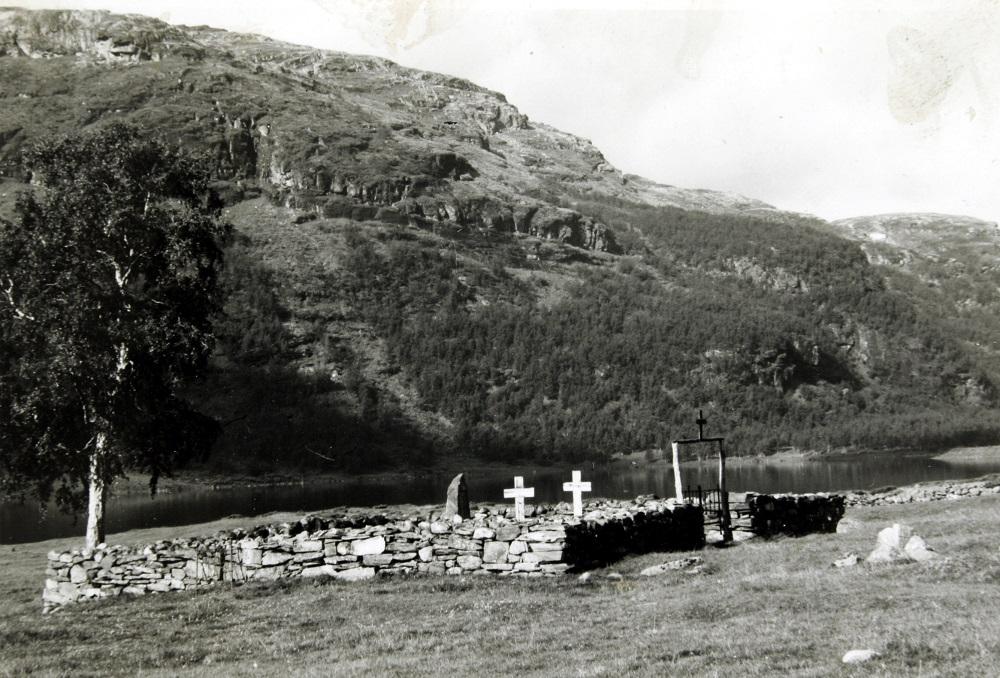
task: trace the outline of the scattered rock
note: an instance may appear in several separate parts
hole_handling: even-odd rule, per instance
[[[663,563],[645,568],[640,573],[641,576],[655,576],[664,574],[670,571],[690,570],[697,567],[698,569],[703,563],[703,559],[698,556],[693,556]]]
[[[876,547],[867,557],[866,562],[875,563],[892,562],[907,558],[902,549],[911,535],[912,529],[908,526],[897,523],[880,531],[878,535]]]
[[[925,562],[937,558],[938,554],[928,547],[923,539],[919,536],[913,534],[907,542],[904,548],[905,554],[912,560],[919,562]]]
[[[606,579],[614,581],[619,581],[623,579],[623,576],[619,573],[615,572],[611,572],[606,575]]]
[[[938,554],[928,547],[925,541],[920,536],[912,534],[912,530],[909,526],[898,524],[880,531],[876,548],[867,556],[866,563],[887,563],[901,561],[925,562],[937,558]]]
[[[578,577],[578,581],[581,582],[587,582],[591,578],[592,574],[591,572],[584,572]]]
[[[866,662],[881,655],[877,651],[870,649],[854,649],[856,650],[851,650],[843,655],[842,662],[846,664],[858,664]]]
[[[857,531],[861,525],[859,521],[851,518],[842,518],[839,522],[836,529],[836,534],[846,534]]]
[[[1000,485],[988,480],[975,480],[973,481],[949,481],[941,483],[929,483],[901,488],[893,488],[872,493],[861,491],[849,494],[847,498],[848,505],[857,505],[872,506],[947,500],[953,500],[990,494],[1000,494]]]
[[[842,558],[834,561],[832,566],[839,568],[843,568],[856,566],[860,561],[859,556],[854,553],[849,553]]]

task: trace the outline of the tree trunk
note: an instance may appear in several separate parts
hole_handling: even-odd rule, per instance
[[[107,487],[101,472],[101,459],[105,451],[106,437],[105,433],[99,433],[96,440],[95,449],[90,461],[88,504],[88,511],[85,549],[90,550],[96,549],[97,545],[105,541],[105,503]]]

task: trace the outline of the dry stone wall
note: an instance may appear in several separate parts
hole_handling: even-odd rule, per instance
[[[816,532],[835,532],[838,523],[845,513],[845,497],[841,495],[820,493],[814,494],[786,494],[772,495],[747,493],[746,501],[749,509],[751,521],[751,530],[757,535],[766,537],[782,534],[792,536],[800,536]]]
[[[1000,493],[1000,475],[969,481],[953,481],[935,482],[870,492],[858,491],[847,495],[847,505],[852,506],[875,506],[934,501],[949,501]]]
[[[436,575],[554,576],[575,569],[611,562],[629,553],[700,548],[705,543],[701,508],[642,496],[633,501],[604,501],[588,503],[583,519],[574,517],[566,504],[549,507],[534,507],[524,522],[513,521],[506,506],[480,506],[471,519],[446,519],[406,512],[353,518],[342,516],[309,516],[296,523],[221,532],[211,536],[162,541],[142,546],[101,546],[93,551],[49,552],[43,599],[46,611],[81,600],[191,589],[221,582],[241,582],[317,576],[353,581],[382,576],[419,574]]]

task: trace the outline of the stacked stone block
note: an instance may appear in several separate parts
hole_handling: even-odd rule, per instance
[[[821,493],[800,495],[788,494],[771,495],[761,494],[748,494],[746,499],[750,514],[752,531],[757,535],[766,537],[779,535],[798,536],[818,532],[834,532],[845,511],[845,497],[841,495]]]
[[[637,512],[630,515],[622,515],[611,521],[589,520],[567,525],[566,552],[563,559],[575,569],[583,569],[609,564],[629,554],[700,549],[705,543],[703,512],[699,505],[681,504],[668,511]]]
[[[582,519],[573,517],[567,505],[534,508],[523,522],[512,521],[506,506],[482,506],[469,520],[456,516],[449,519],[396,511],[394,515],[357,518],[309,516],[296,523],[221,532],[213,536],[171,540],[139,547],[101,545],[96,551],[50,552],[43,600],[47,610],[80,600],[191,589],[220,582],[241,582],[322,576],[353,582],[378,576],[421,574],[537,577],[558,575],[573,569],[606,563],[630,553],[695,548],[705,543],[700,509],[642,496],[634,501],[593,501]]]

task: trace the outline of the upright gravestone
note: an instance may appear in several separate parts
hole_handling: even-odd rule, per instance
[[[457,515],[467,520],[471,515],[469,503],[468,491],[465,479],[463,473],[459,473],[450,483],[447,490],[446,506],[443,515],[444,518],[451,518]]]

